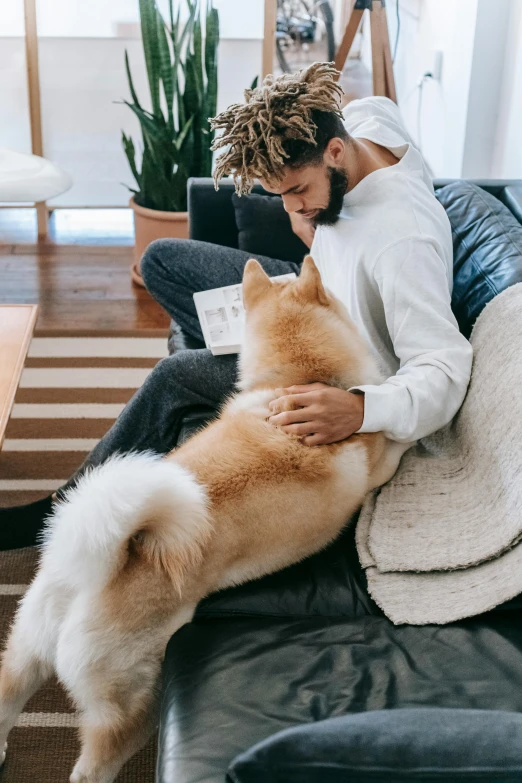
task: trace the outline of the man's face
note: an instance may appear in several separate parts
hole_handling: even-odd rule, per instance
[[[298,169],[285,168],[285,177],[277,183],[270,184],[262,180],[261,183],[267,191],[281,195],[286,212],[295,212],[311,220],[314,225],[332,225],[336,223],[342,208],[344,196],[348,189],[349,182],[347,173],[339,160],[335,162],[326,154],[321,164],[304,166]]]
[[[275,184],[270,184],[261,180],[263,187],[272,193],[278,193],[282,198],[287,212],[296,212],[309,220],[316,226],[333,226],[337,221],[343,205],[343,198],[349,187],[349,180],[346,168],[346,144],[342,139],[332,138],[328,143],[321,162],[317,164],[294,169],[286,167],[283,179]]]

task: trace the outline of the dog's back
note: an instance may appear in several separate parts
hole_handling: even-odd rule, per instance
[[[347,441],[323,447],[307,447],[298,437],[290,436],[267,421],[270,412],[268,404],[276,396],[275,389],[242,393],[226,405],[218,419],[168,457],[189,470],[206,490],[213,530],[204,549],[204,565],[197,584],[207,592],[266,574],[298,560],[325,546],[337,535],[361,503],[368,489],[369,476],[385,449],[385,438],[380,434],[353,437]]]

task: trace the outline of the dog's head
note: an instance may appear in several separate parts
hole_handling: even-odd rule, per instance
[[[299,278],[288,281],[271,281],[258,262],[252,259],[246,263],[243,279],[243,301],[246,313],[246,332],[239,365],[239,388],[246,390],[255,386],[284,387],[291,384],[301,384],[320,381],[345,388],[367,381],[368,374],[372,369],[376,372],[368,351],[344,305],[324,287],[318,270],[311,256],[304,258]]]

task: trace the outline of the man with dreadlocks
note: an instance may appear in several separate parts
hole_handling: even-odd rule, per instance
[[[301,436],[310,445],[334,442],[357,432],[384,431],[389,438],[404,442],[414,441],[448,424],[463,401],[471,373],[472,348],[460,333],[450,307],[453,264],[451,230],[446,214],[436,199],[428,170],[402,124],[397,106],[386,98],[373,98],[351,102],[341,115],[339,105],[342,91],[337,81],[338,72],[329,65],[317,63],[296,76],[268,77],[260,88],[246,92],[246,104],[233,106],[213,120],[213,127],[223,131],[214,146],[227,148],[216,165],[215,180],[232,173],[238,193],[248,193],[257,177],[266,189],[281,195],[295,231],[309,246],[324,283],[343,301],[361,332],[365,335],[388,379],[383,385],[354,388],[355,395],[319,383],[287,390],[302,407],[272,417],[273,422]]]
[[[216,188],[222,175],[232,174],[238,193],[248,193],[257,177],[266,189],[281,196],[295,231],[310,248],[326,285],[344,302],[361,333],[365,336],[387,378],[384,383],[343,390],[316,383],[278,391],[282,395],[294,395],[301,406],[297,410],[271,416],[273,423],[301,436],[311,447],[343,440],[356,432],[384,431],[388,437],[408,444],[448,424],[462,403],[470,377],[472,348],[460,333],[450,307],[452,280],[452,241],[448,218],[435,198],[429,172],[403,126],[396,105],[384,98],[369,98],[351,102],[341,114],[338,72],[329,64],[317,63],[296,74],[266,78],[260,88],[245,91],[245,104],[235,104],[212,120],[213,128],[220,131],[213,149],[225,148],[215,168]],[[181,419],[190,406],[217,407],[233,389],[236,376],[236,356],[215,356],[205,349],[180,351],[160,362],[80,469],[100,463],[116,451],[153,450],[164,454],[176,445]],[[151,243],[142,260],[142,274],[148,289],[183,330],[187,344],[203,349],[202,336],[193,301],[194,292],[239,282],[250,253],[200,242],[165,239]],[[0,511],[0,549],[31,545],[51,507],[51,497],[28,506]],[[299,270],[299,264],[254,255],[271,276]]]

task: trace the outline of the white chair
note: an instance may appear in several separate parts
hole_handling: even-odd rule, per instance
[[[63,193],[71,187],[72,181],[68,174],[49,161],[39,156],[17,152],[4,148],[0,148],[0,202],[23,202],[40,203]]]

